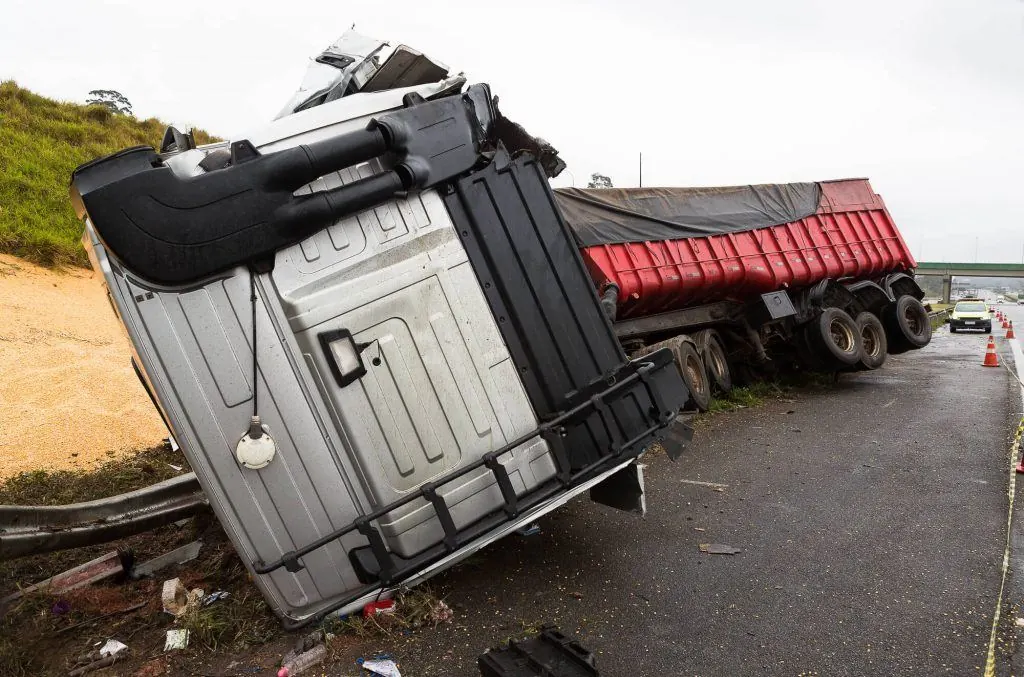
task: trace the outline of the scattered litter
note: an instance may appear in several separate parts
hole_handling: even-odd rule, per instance
[[[700,551],[708,554],[717,554],[734,555],[740,553],[741,550],[732,546],[724,544],[710,543],[699,544]]]
[[[1024,617],[1019,617],[1015,619],[1015,624],[1019,627],[1024,627]]]
[[[183,469],[183,467],[168,463],[165,464],[177,472],[181,472]]]
[[[515,532],[521,536],[527,537],[536,535],[542,532],[539,523],[536,522],[521,528]]]
[[[578,591],[574,591],[569,594],[575,599],[580,600],[584,599],[583,598],[583,594]]]
[[[363,607],[363,617],[371,617],[380,614],[390,614],[395,612],[395,604],[394,600],[387,599],[368,603]]]
[[[204,596],[204,592],[199,588],[187,591],[178,577],[164,581],[161,596],[164,612],[178,618],[185,614],[189,609],[197,607]]]
[[[454,612],[443,600],[439,600],[430,611],[429,618],[435,625],[452,621],[454,617]]]
[[[71,607],[70,603],[66,600],[61,599],[54,604],[51,608],[51,612],[55,615],[62,615],[70,611]]]
[[[724,488],[720,487],[715,487],[714,489],[713,487],[713,491],[720,493],[724,492]]]
[[[171,565],[189,562],[197,558],[203,544],[197,540],[175,549],[132,568],[130,575],[131,579],[136,579],[151,576],[156,572]]]
[[[705,532],[706,530],[706,528],[700,527],[694,527],[694,530],[698,532]]]
[[[189,641],[189,629],[169,629],[166,634],[164,651],[181,650],[187,648]]]
[[[719,483],[703,481],[682,479],[680,482],[683,483],[714,488],[715,489],[723,489],[728,488],[728,484]]]
[[[882,406],[881,408],[887,408],[894,404],[897,400],[895,398],[883,405]]]
[[[99,650],[100,655],[103,657],[112,656],[116,655],[122,651],[128,649],[128,646],[115,639],[108,639],[104,645]]]
[[[230,596],[230,592],[224,591],[218,591],[203,597],[201,603],[203,607],[209,606],[214,603],[222,599],[224,599]]]
[[[785,413],[788,415],[794,414],[795,412],[795,410],[787,410]]]
[[[378,675],[382,677],[401,677],[399,669],[396,663],[390,659],[376,659],[372,660],[362,660],[361,667],[372,675]]]
[[[323,644],[319,644],[310,650],[303,653],[284,663],[278,672],[278,677],[295,677],[309,669],[321,664],[325,659],[327,655],[327,647]]]

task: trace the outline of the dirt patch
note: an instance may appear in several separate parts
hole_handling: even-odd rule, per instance
[[[157,445],[168,433],[130,365],[131,348],[113,313],[100,280],[90,271],[75,269],[57,273],[10,256],[0,255],[0,374],[0,478],[35,469],[92,469],[95,464],[137,449]]]

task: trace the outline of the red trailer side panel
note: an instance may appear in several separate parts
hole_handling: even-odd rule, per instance
[[[619,318],[643,316],[725,299],[741,300],[751,295],[791,288],[804,288],[826,278],[871,278],[917,266],[880,197],[873,192],[866,178],[821,182],[821,200],[817,212],[797,221],[745,231],[681,239],[594,245],[582,249],[582,256],[600,290],[610,282],[619,286]]]

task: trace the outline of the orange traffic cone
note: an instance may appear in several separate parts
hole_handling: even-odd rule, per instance
[[[994,336],[990,335],[986,352],[983,363],[983,366],[988,367],[998,367],[999,364],[995,349],[994,340]]]
[[[1012,320],[1009,323],[1009,325],[1005,338],[1010,339],[1011,339],[1015,338]]]
[[[1002,321],[1002,328],[1007,329],[1009,328],[1009,325],[1007,319],[1004,317]]]

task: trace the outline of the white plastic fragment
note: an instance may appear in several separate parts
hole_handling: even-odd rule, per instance
[[[104,657],[116,655],[129,647],[126,645],[115,639],[108,639],[104,645],[99,650],[100,655]]]
[[[189,638],[189,631],[186,629],[172,629],[167,631],[166,635],[164,651],[179,650],[184,649],[188,646]]]
[[[401,677],[399,669],[396,663],[392,660],[365,660],[362,664],[362,668],[368,671],[372,674],[384,677]]]

